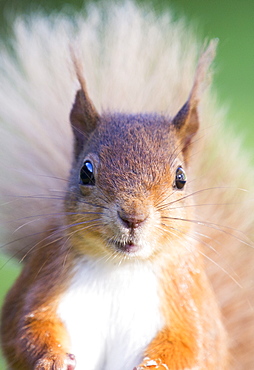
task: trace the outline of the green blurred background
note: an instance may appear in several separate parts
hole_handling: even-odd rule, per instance
[[[168,1],[148,1],[157,12],[163,12],[168,8],[172,8],[175,19],[184,16],[187,22],[193,25],[200,39],[218,37],[220,41],[216,64],[216,72],[214,83],[218,93],[219,101],[228,108],[228,124],[234,127],[237,135],[242,137],[244,145],[242,149],[247,151],[254,165],[254,152],[252,143],[254,139],[254,124],[253,120],[254,102],[254,8],[254,0],[214,0],[210,1],[202,0],[176,0]],[[12,0],[4,1],[0,0],[0,31],[2,38],[7,38],[11,31],[11,24],[17,14],[27,14],[38,9],[48,14],[60,11],[70,14],[83,8],[84,1],[76,0],[65,2],[61,0]],[[20,266],[12,259],[0,255],[0,306],[6,292],[19,272]],[[0,370],[6,370],[4,363],[0,356]],[[144,0],[139,3],[149,3]]]

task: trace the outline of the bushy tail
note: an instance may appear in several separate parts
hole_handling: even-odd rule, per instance
[[[186,30],[182,21],[174,22],[169,14],[158,17],[146,10],[139,10],[131,1],[121,5],[112,5],[100,10],[91,4],[82,14],[71,20],[61,15],[46,18],[35,14],[27,20],[17,19],[15,25],[15,36],[10,48],[1,49],[0,78],[1,82],[0,99],[0,119],[1,139],[0,154],[1,176],[0,180],[2,244],[17,240],[7,245],[10,252],[21,258],[31,251],[38,240],[44,238],[44,229],[50,229],[60,213],[72,160],[72,135],[69,123],[69,114],[77,87],[77,83],[70,55],[70,45],[77,51],[83,64],[90,96],[98,110],[112,110],[132,112],[155,111],[174,115],[186,100],[192,86],[197,58],[200,48],[192,32]],[[201,128],[192,159],[193,165],[192,178],[196,215],[192,221],[197,226],[192,238],[201,244],[208,271],[221,305],[232,348],[232,368],[244,370],[254,368],[254,349],[253,278],[254,255],[250,241],[253,237],[253,172],[237,141],[225,126],[223,110],[218,108],[213,93],[205,92],[200,105]]]

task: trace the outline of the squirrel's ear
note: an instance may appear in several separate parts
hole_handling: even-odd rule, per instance
[[[72,108],[70,115],[70,119],[74,135],[75,141],[75,155],[77,159],[84,146],[84,144],[88,136],[95,128],[99,120],[99,115],[96,110],[89,98],[86,91],[85,92],[83,88],[77,91],[75,101]]]
[[[193,137],[196,133],[199,127],[198,106],[200,98],[208,82],[208,74],[209,68],[214,58],[217,45],[218,41],[216,39],[210,41],[209,45],[201,55],[198,64],[196,72],[193,86],[189,97],[187,101],[173,119],[172,122],[175,128],[181,143],[181,148],[186,160],[187,157],[189,146]]]
[[[74,104],[70,113],[70,120],[72,127],[75,139],[75,157],[77,158],[82,150],[85,142],[90,133],[95,129],[98,123],[100,117],[97,111],[89,97],[87,92],[85,80],[81,71],[81,67],[74,55],[72,57],[77,77],[80,83],[81,89],[77,91]]]

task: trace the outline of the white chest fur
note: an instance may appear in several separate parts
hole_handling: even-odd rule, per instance
[[[58,313],[65,324],[71,339],[71,350],[77,360],[77,370],[132,370],[142,359],[143,351],[163,325],[158,294],[158,280],[150,265],[146,263],[135,264],[131,263],[118,266],[89,261],[80,264],[69,289],[63,297],[59,305]]]

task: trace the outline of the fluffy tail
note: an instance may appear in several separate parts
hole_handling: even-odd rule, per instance
[[[79,15],[71,20],[63,16],[54,16],[46,19],[38,14],[27,20],[17,19],[11,49],[1,50],[0,78],[1,82],[0,101],[1,152],[0,156],[1,174],[0,184],[1,206],[2,244],[8,243],[9,252],[23,258],[44,236],[44,230],[49,229],[60,212],[72,159],[72,135],[69,123],[69,114],[77,86],[75,74],[70,55],[70,45],[77,50],[82,61],[90,95],[98,111],[107,109],[127,112],[150,111],[165,112],[173,116],[186,100],[192,85],[197,58],[201,48],[190,30],[186,31],[182,21],[174,22],[169,14],[158,17],[127,2],[122,6],[113,5],[99,11],[95,6],[87,7],[85,15]],[[208,272],[221,305],[232,348],[232,368],[244,370],[254,368],[254,349],[253,278],[254,254],[250,241],[253,237],[253,172],[246,157],[241,150],[238,142],[224,125],[225,120],[223,110],[218,108],[212,91],[205,93],[200,104],[200,114],[202,125],[193,156],[193,183],[196,214],[192,221],[198,226],[191,237],[202,245]],[[10,243],[10,233],[14,242]]]

